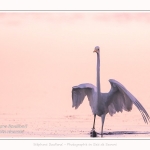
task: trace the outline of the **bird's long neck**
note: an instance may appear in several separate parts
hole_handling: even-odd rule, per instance
[[[103,100],[101,91],[100,86],[100,55],[101,54],[97,53],[97,99],[95,103],[96,106],[95,107],[96,111],[95,109],[95,114],[99,116],[101,116],[105,114],[105,105]]]
[[[101,95],[100,82],[100,55],[101,54],[97,53],[97,100],[100,101],[101,101]]]

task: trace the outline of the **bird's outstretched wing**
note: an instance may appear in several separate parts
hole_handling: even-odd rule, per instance
[[[130,111],[132,110],[132,106],[133,104],[137,107],[141,114],[145,123],[149,123],[147,122],[150,121],[150,118],[147,112],[140,102],[125,88],[122,84],[117,81],[113,79],[110,79],[109,81],[111,85],[111,89],[109,93],[108,92],[108,97],[106,103],[106,104],[108,107],[109,114],[112,115],[115,113],[120,111],[121,113],[124,109],[126,111]]]
[[[96,87],[92,84],[88,83],[84,83],[82,84],[81,84],[77,86],[73,86],[72,89],[72,107],[76,107],[74,108],[77,109],[83,101],[86,95],[88,97],[89,103],[91,107],[91,109],[93,104],[96,91]]]

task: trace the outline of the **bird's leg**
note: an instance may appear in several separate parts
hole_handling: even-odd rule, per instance
[[[95,123],[96,115],[94,113],[94,117],[93,128],[91,129],[95,130]]]
[[[101,132],[101,137],[103,137],[103,129],[105,118],[105,114],[101,116],[102,123]]]
[[[94,114],[94,119],[92,131],[90,133],[91,137],[97,137],[97,134],[95,130],[95,124],[96,114]]]

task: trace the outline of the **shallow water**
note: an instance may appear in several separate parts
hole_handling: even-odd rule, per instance
[[[38,115],[25,116],[21,116],[17,114],[1,114],[0,133],[0,137],[3,138],[20,138],[28,137],[31,138],[45,138],[43,137],[50,138],[89,138],[90,136],[90,132],[92,127],[93,119],[93,114],[85,115],[78,114],[74,115],[66,115],[68,114],[46,116],[37,114]],[[126,112],[117,114],[112,117],[108,115],[106,116],[106,120],[104,126],[104,138],[119,138],[123,137],[130,138],[150,138],[150,126],[149,124],[145,124],[141,117],[139,113],[133,115],[134,111],[132,112],[133,117],[131,118],[130,114]],[[101,126],[101,121],[100,117],[96,117],[96,131],[98,134],[97,138],[101,138],[100,132]]]

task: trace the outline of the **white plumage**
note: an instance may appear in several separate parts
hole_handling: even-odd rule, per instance
[[[109,113],[111,116],[117,112],[122,112],[123,110],[127,111],[131,111],[132,109],[133,104],[137,107],[141,114],[145,123],[149,123],[147,122],[150,121],[150,118],[147,112],[140,102],[120,83],[117,81],[113,79],[110,79],[109,81],[111,85],[111,88],[109,92],[107,93],[102,93],[101,94],[100,88],[99,74],[100,68],[99,70],[100,65],[99,60],[99,47],[97,46],[94,51],[95,52],[97,53],[97,58],[98,56],[97,63],[97,87],[90,83],[86,83],[80,84],[77,86],[73,86],[72,89],[72,107],[75,107],[76,110],[82,103],[85,97],[86,96],[87,96],[94,116],[93,131],[95,130],[95,119],[96,115],[100,116],[102,119],[102,123],[101,136],[103,136],[103,127],[106,114]],[[98,91],[100,92],[99,94],[98,94],[97,90]]]

